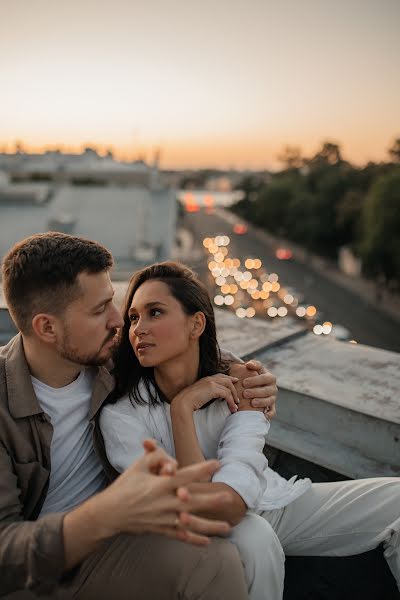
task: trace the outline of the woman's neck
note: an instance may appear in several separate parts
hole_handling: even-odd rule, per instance
[[[200,355],[198,346],[191,349],[183,355],[154,368],[154,375],[157,385],[169,403],[180,391],[197,381],[198,375]]]

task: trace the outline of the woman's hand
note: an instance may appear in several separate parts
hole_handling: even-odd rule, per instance
[[[213,399],[220,398],[224,399],[227,403],[231,413],[238,412],[239,397],[234,384],[238,382],[238,377],[217,373],[217,374],[203,378],[191,385],[187,387],[175,396],[171,403],[171,410],[184,410],[193,412],[198,410]]]

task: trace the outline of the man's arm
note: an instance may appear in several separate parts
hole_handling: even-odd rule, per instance
[[[21,489],[19,488],[17,476],[14,472],[11,459],[6,450],[0,443],[0,596],[23,588],[30,589],[39,593],[46,593],[51,591],[61,577],[64,569],[64,551],[62,541],[62,530],[63,514],[50,514],[36,521],[23,521],[23,511],[21,501]]]

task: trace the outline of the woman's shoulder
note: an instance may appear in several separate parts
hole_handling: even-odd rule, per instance
[[[136,407],[133,406],[130,398],[128,394],[127,394],[117,399],[115,402],[110,403],[106,403],[102,408],[101,415],[108,414],[119,414],[123,415],[130,414]]]

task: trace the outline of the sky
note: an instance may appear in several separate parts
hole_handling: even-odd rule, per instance
[[[213,166],[223,168],[273,168],[285,144],[299,146],[306,157],[315,153],[326,139],[340,144],[345,158],[357,164],[387,159],[387,149],[400,133],[400,0],[200,0],[34,0],[0,0],[0,150],[12,151],[20,140],[26,149],[39,151],[53,146],[76,151],[87,145],[113,149],[118,157],[126,159],[142,156],[149,160],[160,147],[162,168],[180,168]]]

